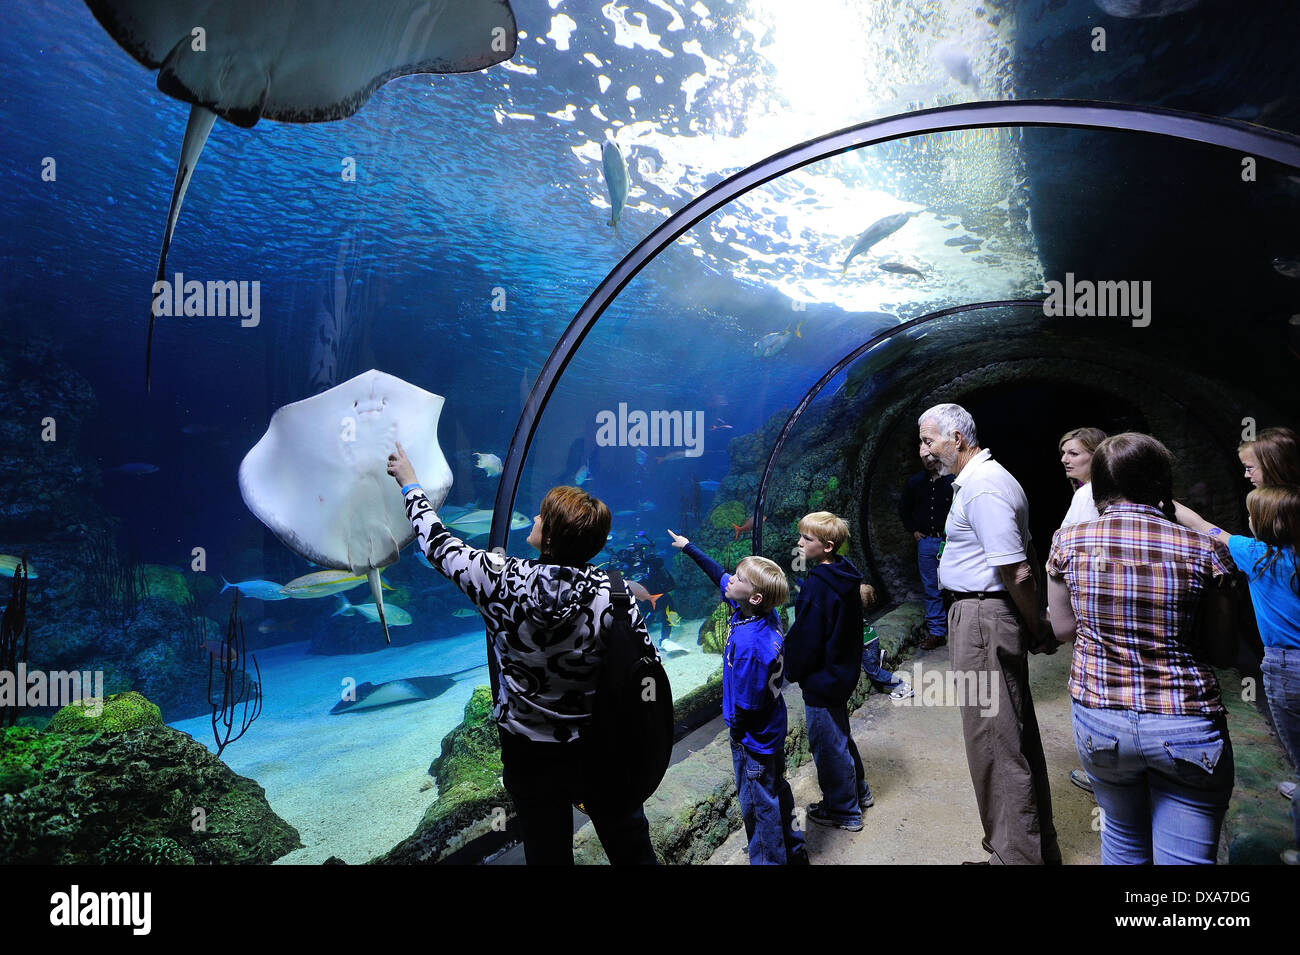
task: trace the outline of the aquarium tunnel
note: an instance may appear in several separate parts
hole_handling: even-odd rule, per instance
[[[441,398],[435,441],[452,481],[439,515],[470,544],[521,558],[541,498],[555,485],[580,485],[613,513],[610,540],[593,561],[664,591],[642,607],[680,704],[679,736],[719,727],[722,621],[715,587],[670,545],[669,528],[728,566],[753,553],[789,567],[802,514],[830,510],[850,524],[846,554],[878,591],[871,618],[915,621],[922,595],[912,539],[898,517],[903,482],[918,470],[917,415],[937,403],[959,402],[1029,497],[1031,535],[1044,552],[1071,501],[1057,442],[1072,427],[1152,433],[1174,451],[1179,499],[1226,527],[1246,525],[1238,443],[1257,428],[1300,423],[1300,77],[1294,56],[1300,21],[1285,2],[1260,3],[1249,16],[1216,0],[970,0],[876,4],[820,0],[801,13],[781,0],[514,3],[515,53],[485,69],[394,77],[338,121],[216,121],[192,166],[164,260],[158,265],[190,110],[106,28],[103,1],[8,4],[0,16],[0,59],[14,78],[0,102],[7,194],[0,207],[0,306],[8,332],[0,357],[0,606],[13,604],[9,576],[26,553],[26,667],[96,673],[130,728],[166,724],[266,791],[258,848],[221,855],[156,821],[98,819],[83,851],[0,820],[0,862],[110,862],[150,853],[168,862],[477,861],[511,842],[493,823],[501,765],[481,752],[497,677],[476,609],[407,545],[382,574],[388,643],[363,572],[349,589],[286,595],[279,588],[324,569],[292,542],[329,531],[290,526],[310,512],[331,521],[346,481],[282,437],[274,472],[281,527],[256,513],[240,467],[281,408],[326,394],[373,368]],[[221,728],[209,681],[239,631],[243,689],[254,699]],[[6,749],[30,748],[70,718],[53,698],[14,712]],[[54,763],[0,757],[0,793],[21,794]],[[230,315],[188,311],[185,281],[232,288]],[[611,195],[608,143],[617,143],[627,196]],[[673,862],[707,859],[702,834]],[[338,706],[357,687],[368,706]],[[235,38],[262,28],[232,20]]]

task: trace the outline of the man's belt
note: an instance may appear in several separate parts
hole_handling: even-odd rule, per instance
[[[1008,591],[956,592],[944,589],[943,593],[944,599],[950,604],[961,600],[974,599],[980,600],[989,599],[997,599],[1015,602],[1012,596]]]

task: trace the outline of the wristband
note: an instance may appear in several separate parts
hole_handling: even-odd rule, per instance
[[[417,482],[413,482],[413,483],[406,485],[401,488],[401,493],[405,496],[411,489],[418,488],[422,489],[422,486]]]

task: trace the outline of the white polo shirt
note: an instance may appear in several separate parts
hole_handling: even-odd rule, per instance
[[[941,588],[958,592],[1000,591],[1005,589],[996,568],[1025,560],[1029,539],[1027,499],[1020,484],[1002,465],[991,458],[991,449],[984,448],[968,463],[953,482],[954,496],[945,527],[946,539],[938,571]]]

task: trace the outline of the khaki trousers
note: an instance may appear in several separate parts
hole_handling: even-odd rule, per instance
[[[983,693],[958,693],[967,760],[984,831],[983,847],[991,854],[990,864],[1060,864],[1061,858],[1052,817],[1051,797],[1045,760],[1030,691],[1027,654],[1029,637],[1013,604],[1007,599],[965,599],[954,602],[948,612],[951,664],[959,687],[978,687]]]

